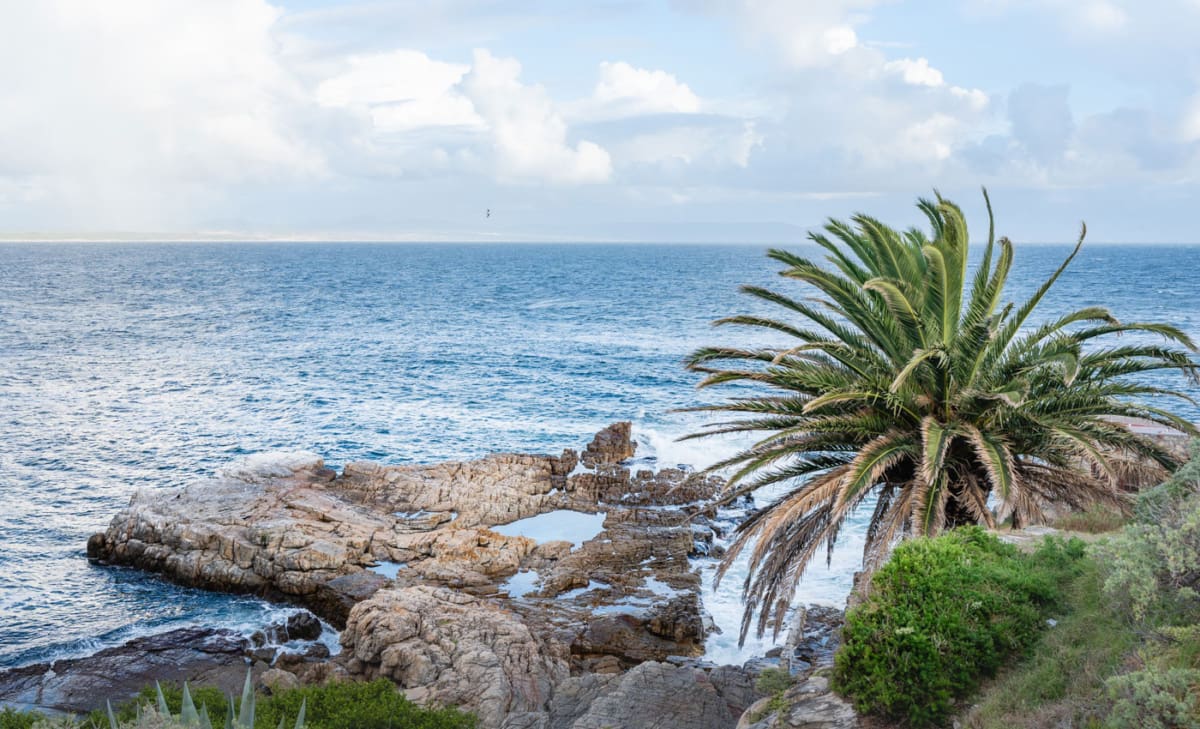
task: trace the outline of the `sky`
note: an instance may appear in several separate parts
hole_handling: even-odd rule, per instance
[[[0,0],[0,237],[12,239],[113,238],[794,242],[823,220],[863,211],[900,227],[920,222],[913,202],[936,191],[963,204],[976,233],[986,230],[980,187],[990,191],[1000,232],[1020,242],[1068,241],[1086,219],[1091,240],[1113,242],[1200,242],[1193,216],[1200,197],[1200,0],[604,0],[600,1],[390,0]]]

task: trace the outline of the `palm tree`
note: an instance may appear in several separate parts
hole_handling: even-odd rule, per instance
[[[781,276],[805,284],[802,298],[751,285],[741,291],[778,307],[784,317],[734,316],[713,322],[770,330],[792,340],[780,348],[703,347],[687,359],[689,369],[706,374],[700,388],[739,382],[741,397],[691,410],[738,414],[735,419],[712,423],[689,439],[727,433],[759,433],[757,443],[711,468],[731,471],[723,498],[731,500],[773,484],[785,494],[743,522],[718,574],[719,579],[743,550],[750,548],[741,639],[745,640],[756,612],[758,636],[771,624],[777,634],[803,571],[822,546],[831,552],[847,516],[859,507],[872,509],[864,555],[865,569],[873,569],[900,538],[937,533],[962,524],[1039,523],[1047,505],[1129,507],[1120,485],[1128,476],[1157,477],[1179,465],[1169,450],[1117,423],[1115,417],[1143,418],[1194,435],[1193,424],[1141,398],[1188,397],[1129,375],[1174,368],[1196,380],[1195,345],[1185,333],[1167,324],[1118,322],[1104,307],[1089,306],[1033,327],[1030,316],[1080,249],[1087,227],[1062,265],[1018,308],[1000,301],[1014,258],[1010,240],[995,240],[991,206],[985,190],[990,234],[978,269],[968,281],[968,231],[961,209],[943,198],[918,202],[933,231],[897,231],[870,217],[858,214],[848,223],[832,220],[810,239],[826,251],[829,268],[779,249],[767,255],[784,265]],[[1111,337],[1128,332],[1150,333],[1162,343],[1109,343]]]

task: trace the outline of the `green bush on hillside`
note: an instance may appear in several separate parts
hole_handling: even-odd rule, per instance
[[[473,716],[452,708],[421,708],[396,690],[396,686],[385,678],[368,683],[348,682],[306,687],[284,691],[259,700],[257,708],[256,725],[269,729],[276,729],[281,718],[295,717],[303,700],[307,702],[306,729],[343,729],[347,727],[358,729],[474,729],[476,722]]]
[[[1200,611],[1200,517],[1200,495],[1186,489],[1187,482],[1177,478],[1162,485],[1139,505],[1147,517],[1129,526],[1120,534],[1096,546],[1094,554],[1106,571],[1104,593],[1136,622],[1168,625],[1188,620]]]
[[[1200,439],[1194,439],[1189,443],[1190,459],[1179,468],[1163,483],[1155,487],[1142,491],[1138,496],[1135,508],[1135,516],[1140,523],[1154,523],[1173,513],[1177,513],[1182,503],[1200,492]]]
[[[1200,696],[1196,695],[1200,683],[1200,670],[1172,668],[1163,670],[1153,669],[1134,672],[1109,678],[1105,683],[1114,705],[1105,724],[1110,729],[1200,729]]]
[[[305,729],[474,729],[476,722],[473,716],[452,708],[423,708],[409,700],[388,680],[380,679],[369,683],[344,682],[286,690],[256,698],[255,729],[277,729],[282,718],[289,728],[298,714],[302,702],[306,702]],[[219,689],[208,687],[189,688],[196,706],[206,706],[210,717],[223,717],[227,709],[227,698]],[[151,705],[155,702],[156,690],[152,686],[143,690],[137,699],[114,708],[118,720],[122,726],[133,723],[139,706]],[[175,684],[165,684],[161,687],[171,714],[179,714],[182,702],[182,686]],[[109,726],[102,710],[88,717],[97,727]],[[14,725],[11,729],[29,729],[24,725]],[[0,724],[0,729],[10,729],[7,725]],[[234,696],[235,710],[239,702]]]
[[[1057,624],[1044,632],[1026,657],[991,683],[981,696],[971,698],[974,705],[961,723],[970,729],[995,729],[1075,727],[1099,729],[1110,714],[1112,704],[1103,681],[1123,668],[1129,655],[1141,642],[1103,595],[1100,568],[1089,555],[1079,562],[1080,575],[1063,581],[1063,606],[1056,613]]]
[[[1200,727],[1200,533],[1200,444],[1192,442],[1193,459],[1165,483],[1140,495],[1137,511],[1138,520],[1109,541],[1096,545],[1093,553],[1103,572],[1103,596],[1127,625],[1153,648],[1138,652],[1142,670],[1108,678],[1104,684],[1113,706],[1105,725],[1119,729],[1138,727]]]
[[[1026,649],[1037,637],[1049,612],[1060,602],[1060,585],[1076,571],[1085,551],[1082,541],[1047,540],[1033,555],[1025,555],[977,527],[967,527],[936,538],[913,539],[898,546],[889,561],[873,577],[867,601],[847,613],[842,645],[835,658],[834,687],[854,701],[856,708],[925,727],[946,721],[956,700],[975,689],[983,677],[991,675],[1009,657]]]
[[[1040,727],[1069,726],[1126,729],[1177,727],[1200,729],[1200,550],[1200,443],[1192,442],[1192,461],[1179,469],[1167,481],[1138,495],[1134,522],[1112,537],[1091,547],[1081,577],[1064,585],[1068,603],[1058,627],[1044,634],[1029,658],[990,687],[964,722],[972,729],[1009,729],[1020,726]]]
[[[41,715],[33,712],[20,712],[9,707],[0,709],[0,729],[30,729]]]
[[[49,717],[37,711],[18,711],[10,707],[4,707],[0,712],[0,729],[75,729],[79,726],[71,716]]]

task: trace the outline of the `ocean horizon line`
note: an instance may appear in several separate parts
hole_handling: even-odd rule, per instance
[[[326,245],[455,245],[602,246],[766,246],[814,245],[809,239],[795,240],[647,240],[602,238],[569,240],[550,238],[543,239],[523,238],[476,239],[462,238],[445,239],[423,238],[376,238],[332,237],[328,238],[282,237],[259,238],[247,237],[165,237],[56,237],[52,238],[0,236],[0,245],[77,245],[86,244],[177,245],[200,244],[248,245],[297,244]],[[1092,240],[1085,240],[1085,246],[1164,247],[1194,246],[1200,245],[1200,241],[1154,241]],[[1074,246],[1075,240],[1013,240],[1015,246]],[[970,241],[970,247],[986,246],[986,240]]]

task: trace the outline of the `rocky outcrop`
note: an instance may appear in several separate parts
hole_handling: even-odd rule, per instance
[[[444,588],[421,586],[384,590],[352,609],[343,638],[351,672],[368,678],[387,677],[406,689],[409,697],[421,703],[468,706],[477,713],[484,726],[498,726],[508,713],[540,711],[550,699],[554,685],[569,676],[568,646],[530,628],[519,615],[498,603]]]
[[[251,665],[256,681],[276,662],[294,667],[304,666],[330,655],[322,643],[296,643],[320,637],[321,625],[310,613],[299,612],[283,622],[265,627],[253,635],[247,636],[230,631],[201,628],[183,628],[133,640],[101,651],[89,657],[36,664],[0,672],[0,703],[66,712],[86,712],[109,700],[115,703],[132,698],[155,681],[163,682],[189,680],[216,686],[229,693],[239,691],[245,679],[247,665]]]
[[[685,667],[648,661],[623,674],[587,674],[566,679],[559,684],[547,711],[510,714],[500,726],[504,729],[647,729],[728,729],[734,725],[735,719],[717,685],[713,683],[709,673],[694,667]]]
[[[356,677],[388,676],[416,700],[456,705],[478,713],[485,727],[517,722],[581,721],[587,712],[563,705],[576,674],[610,675],[677,656],[699,656],[705,636],[698,578],[687,561],[703,541],[693,524],[710,516],[719,480],[676,469],[630,471],[635,450],[628,423],[619,423],[600,432],[580,455],[569,449],[559,456],[500,454],[469,462],[398,466],[351,462],[337,475],[312,453],[265,454],[240,461],[208,480],[170,489],[139,491],[105,531],[88,541],[88,554],[95,562],[137,566],[196,587],[257,594],[302,604],[341,627],[344,651],[337,664]],[[673,665],[669,677],[659,668],[647,686],[698,685],[704,693],[688,706],[706,706],[711,697],[726,715],[731,705],[712,685]],[[573,514],[593,514],[589,534],[577,526],[548,538],[520,520],[538,517],[553,523]],[[578,687],[583,696],[623,685],[597,679]]]
[[[844,611],[819,604],[797,608],[781,651],[780,667],[795,675],[808,673],[817,668],[826,668],[833,665],[834,655],[841,642],[841,630],[844,620]]]
[[[849,702],[832,692],[828,678],[821,676],[812,676],[785,691],[778,700],[785,708],[753,723],[747,723],[746,717],[738,725],[738,729],[857,729],[860,725],[858,715]],[[750,709],[746,716],[753,716],[757,706]]]
[[[627,422],[620,422],[609,426],[597,433],[582,453],[580,460],[585,467],[594,467],[605,464],[617,464],[633,457],[636,451],[636,446],[631,437],[631,424]]]
[[[860,726],[859,717],[850,703],[832,691],[827,674],[833,663],[834,654],[839,644],[844,613],[834,608],[812,605],[797,610],[780,655],[779,667],[793,675],[793,684],[775,696],[763,698],[747,708],[737,723],[736,729],[855,729]]]
[[[627,672],[607,691],[595,699],[583,714],[569,725],[571,729],[606,729],[612,727],[622,727],[626,729],[655,729],[659,727],[671,727],[675,729],[728,729],[736,719],[730,715],[727,705],[705,672],[688,667],[679,667],[662,663],[646,662]]]

